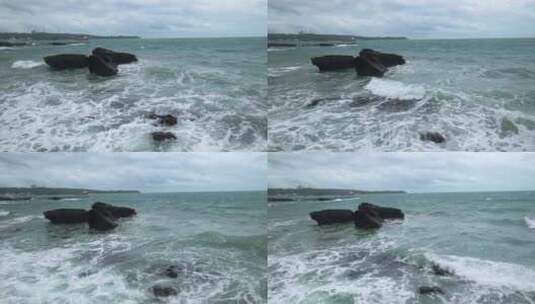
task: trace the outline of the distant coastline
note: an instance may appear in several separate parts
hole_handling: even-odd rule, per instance
[[[329,196],[327,195],[336,196],[349,196],[357,194],[404,194],[408,192],[397,190],[371,191],[362,190],[348,189],[340,189],[318,188],[268,188],[268,196],[273,197],[286,196]]]
[[[282,33],[268,33],[267,37],[268,39],[268,47],[287,47],[310,46],[334,46],[344,44],[354,44],[358,41],[365,40],[408,40],[408,37],[392,37],[388,36],[382,37],[365,36],[347,35],[325,34],[301,33],[296,34]]]
[[[26,41],[43,40],[78,40],[101,39],[139,39],[142,37],[136,36],[128,36],[124,35],[112,36],[104,36],[84,34],[63,33],[59,33],[37,32],[34,31],[29,33],[11,32],[0,32],[0,40],[22,40]]]
[[[85,195],[94,194],[117,193],[140,193],[140,191],[134,190],[99,190],[79,188],[59,188],[37,187],[0,187],[0,197],[13,197],[28,196],[51,195]]]

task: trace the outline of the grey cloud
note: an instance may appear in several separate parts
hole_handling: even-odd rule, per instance
[[[350,188],[368,190],[405,190],[413,192],[447,192],[525,190],[535,190],[535,153],[529,153],[290,153],[269,154],[269,173],[268,182],[271,187],[294,187],[300,185],[319,187]]]
[[[310,0],[269,0],[268,5],[268,31],[273,32],[296,32],[301,30],[331,34],[349,34],[374,36],[389,35],[397,35],[418,38],[461,38],[484,37],[533,37],[535,33],[535,27],[525,25],[535,24],[535,0],[519,0],[503,1],[490,3],[485,0],[463,0],[457,1],[435,0],[362,0],[358,1],[350,0],[336,0],[330,1]]]
[[[29,186],[33,184],[54,187],[79,187],[103,189],[136,189],[148,192],[216,191],[266,190],[266,155],[262,153],[28,153],[4,153],[0,158],[0,186]]]
[[[263,36],[266,32],[267,15],[266,8],[266,0],[222,0],[218,1],[206,0],[187,1],[183,0],[105,0],[83,1],[60,1],[22,0],[15,3],[10,0],[0,0],[0,31],[22,31],[37,30],[42,31],[84,33],[106,35],[140,35],[146,37],[210,37],[241,36]]]

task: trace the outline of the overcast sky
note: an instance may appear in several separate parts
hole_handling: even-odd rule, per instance
[[[269,175],[268,180],[270,187],[295,187],[299,185],[311,187],[338,188],[368,190],[403,190],[411,192],[454,192],[535,190],[535,153],[415,153],[269,153]]]
[[[0,0],[0,31],[6,31],[27,32],[32,30],[56,32],[84,33],[102,35],[139,35],[145,37],[217,37],[240,36],[262,36],[266,35],[267,11],[267,0],[92,0],[88,1],[24,0]]]
[[[26,187],[32,185],[55,187],[77,187],[107,190],[139,190],[145,192],[170,192],[266,190],[266,154],[262,153],[21,153],[0,153],[0,186],[13,186]]]
[[[295,33],[302,30],[315,33],[334,34],[349,34],[373,36],[405,36],[413,38],[478,38],[501,37],[535,37],[535,0],[350,0],[269,0],[269,24],[268,28],[269,32],[286,32]]]

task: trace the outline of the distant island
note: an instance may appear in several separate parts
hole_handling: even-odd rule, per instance
[[[80,196],[92,194],[113,193],[140,193],[139,191],[133,190],[98,190],[78,188],[60,188],[38,187],[0,187],[0,197],[9,198],[26,197],[46,195],[65,196],[63,195],[76,196]]]
[[[5,32],[0,32],[0,40],[8,40],[12,41],[14,40],[18,41],[22,40],[26,41],[45,40],[70,40],[83,41],[93,39],[140,39],[140,36],[125,36],[121,35],[117,36],[103,36],[84,34],[60,33],[55,33],[39,32],[33,31],[29,33]]]
[[[392,190],[378,191],[370,191],[350,189],[343,189],[313,188],[300,187],[296,188],[268,188],[268,200],[273,201],[280,201],[293,200],[292,197],[303,197],[307,196],[312,197],[322,197],[327,196],[344,197],[348,197],[359,194],[405,194],[405,191]]]
[[[268,33],[268,47],[285,47],[308,46],[333,46],[341,44],[353,44],[360,40],[407,40],[407,37],[394,37],[390,36],[380,37],[367,36],[347,35],[322,34],[306,33],[290,34],[286,33]]]

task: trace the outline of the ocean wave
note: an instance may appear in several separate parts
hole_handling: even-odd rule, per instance
[[[29,69],[44,65],[44,62],[39,62],[31,60],[18,60],[13,63],[11,67],[14,68],[25,69]]]
[[[13,47],[0,47],[0,50],[8,50],[15,49]]]
[[[11,213],[9,211],[1,210],[0,211],[0,216],[7,216]]]
[[[287,66],[289,67],[269,68],[268,69],[268,76],[271,77],[279,77],[283,75],[284,74],[291,72],[296,71],[302,68],[301,66]]]
[[[525,218],[524,216],[524,219],[528,227],[528,228],[533,229],[535,229],[535,219],[532,219],[526,216]]]
[[[506,287],[520,291],[535,292],[535,271],[523,265],[485,260],[476,258],[450,255],[441,255],[426,253],[424,257],[442,267],[453,271],[456,275],[482,285],[499,288]]]
[[[365,86],[365,89],[371,92],[372,94],[392,99],[408,100],[421,99],[425,96],[425,89],[423,86],[410,84],[406,84],[397,81],[374,78]]]
[[[22,224],[37,219],[41,219],[45,218],[41,215],[27,215],[29,216],[24,216],[20,217],[12,218],[6,221],[3,221],[1,225],[0,224],[0,228],[5,228],[10,226]]]

